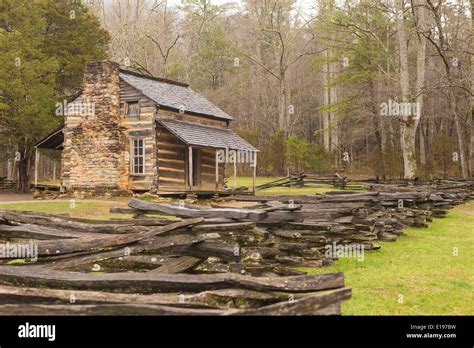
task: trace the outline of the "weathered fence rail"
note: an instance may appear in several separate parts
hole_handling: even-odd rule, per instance
[[[93,221],[58,215],[0,210],[0,237],[4,242],[34,244],[37,260],[14,256],[0,261],[0,314],[66,315],[71,314],[92,315],[123,314],[160,315],[312,315],[340,314],[340,302],[350,297],[351,290],[344,286],[343,274],[337,273],[308,276],[295,266],[319,267],[329,264],[340,256],[337,251],[341,247],[356,247],[363,252],[380,248],[376,241],[394,241],[409,226],[425,227],[436,217],[442,218],[453,207],[474,198],[474,184],[469,181],[442,181],[428,185],[397,186],[369,183],[364,192],[335,191],[323,194],[300,196],[239,196],[219,200],[208,206],[179,203],[158,204],[131,199],[128,208],[111,209],[112,212],[131,213],[137,218],[130,220]],[[236,201],[245,202],[246,209],[230,207]],[[19,264],[7,264],[10,259],[24,259]]]
[[[429,180],[425,180],[417,178],[413,179],[381,179],[377,178],[367,179],[352,179],[344,176],[338,173],[330,174],[320,174],[300,172],[294,172],[285,177],[263,184],[256,186],[256,190],[262,190],[274,187],[326,187],[331,187],[351,191],[358,191],[373,187],[380,187],[380,185],[396,187],[430,186],[437,185],[445,185],[450,184],[457,185],[465,183],[470,184],[474,183],[474,180],[469,179],[455,178],[445,179],[447,178],[440,178]]]
[[[8,243],[8,250],[27,251],[27,255],[3,254],[0,267],[0,315],[241,315],[329,315],[340,314],[340,302],[351,297],[351,290],[345,287],[343,273],[333,273],[313,276],[283,267],[246,262],[235,239],[255,238],[258,234],[255,221],[227,223],[228,220],[249,219],[268,215],[266,211],[250,211],[234,209],[216,209],[219,213],[209,217],[188,218],[190,208],[184,208],[183,218],[174,220],[158,218],[136,220],[90,221],[60,215],[0,210],[0,239]],[[129,205],[149,209],[156,214],[156,207],[131,201]],[[208,210],[200,207],[197,211],[204,213]],[[219,215],[228,214],[231,218],[223,218]],[[12,259],[17,260],[14,265],[8,264]]]
[[[0,190],[10,190],[14,188],[16,184],[16,181],[14,180],[9,180],[3,177],[0,177]]]
[[[274,187],[328,187],[328,186],[342,189],[353,190],[358,190],[362,189],[362,184],[348,179],[342,176],[337,173],[333,174],[313,174],[301,172],[299,173],[290,173],[289,176],[256,186],[256,190],[262,190]]]
[[[225,203],[214,204],[214,208],[195,205],[173,205],[173,210],[167,210],[170,205],[148,203],[138,204],[136,200],[130,201],[128,212],[146,221],[147,214],[159,213],[188,218],[190,209],[195,214],[207,217],[203,225],[193,227],[191,231],[219,233],[219,240],[232,245],[238,245],[244,261],[240,265],[245,272],[256,275],[266,272],[285,274],[291,274],[290,266],[320,266],[330,264],[337,256],[327,253],[327,245],[341,245],[356,244],[368,251],[379,248],[375,241],[394,241],[408,226],[427,227],[434,217],[444,217],[448,210],[456,205],[473,198],[473,185],[469,181],[455,184],[448,183],[425,186],[408,187],[378,186],[371,191],[359,192],[335,191],[317,195],[295,196],[237,196],[228,199],[247,202],[252,205],[241,212],[247,212],[252,209],[256,212],[264,212],[258,219],[235,215],[233,210],[227,211]],[[218,263],[206,266],[215,270],[228,270],[230,265]]]

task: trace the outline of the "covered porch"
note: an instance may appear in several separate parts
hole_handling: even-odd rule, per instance
[[[60,154],[63,149],[64,138],[63,127],[60,127],[35,144],[35,153],[34,180],[33,182],[34,188],[46,189],[50,189],[54,190],[59,189],[59,182],[61,178],[61,165]],[[43,168],[45,163],[41,164],[41,163],[47,161],[50,167],[52,163],[52,169],[49,170],[49,175],[40,172],[40,163]],[[39,180],[46,180],[51,182],[48,184],[40,184]],[[52,158],[53,153],[55,156],[57,158]]]
[[[226,192],[231,193],[237,189],[237,166],[242,164],[252,166],[253,178],[253,184],[252,191],[255,192],[255,182],[258,150],[230,130],[226,129],[172,119],[157,119],[157,134],[158,192],[179,191],[201,193],[205,192],[212,193],[221,193]],[[232,176],[231,180],[226,186],[224,178]]]

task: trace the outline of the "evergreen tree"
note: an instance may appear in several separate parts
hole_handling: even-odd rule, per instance
[[[109,38],[96,19],[88,14],[86,9],[79,2],[43,0],[39,1],[17,0],[0,0],[0,141],[17,151],[16,160],[19,175],[17,189],[22,192],[28,192],[31,170],[33,166],[34,144],[60,124],[63,120],[55,115],[55,103],[77,93],[81,85],[84,63],[89,60],[102,59],[106,57],[105,48]]]

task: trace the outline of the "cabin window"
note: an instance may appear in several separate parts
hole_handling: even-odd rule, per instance
[[[145,146],[144,148],[145,143],[144,139],[133,139],[132,142],[132,174],[144,174],[145,172]]]
[[[139,102],[128,102],[127,105],[127,116],[130,117],[138,117],[140,114],[140,107]]]

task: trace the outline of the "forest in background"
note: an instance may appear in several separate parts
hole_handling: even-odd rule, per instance
[[[474,44],[472,11],[474,0],[360,0],[356,1],[308,0],[300,8],[301,0],[243,0],[219,5],[213,0],[186,0],[179,3],[163,0],[12,1],[0,0],[0,92],[0,141],[6,149],[4,153],[20,152],[24,176],[31,174],[32,144],[61,123],[54,114],[54,103],[66,98],[70,100],[80,91],[83,65],[88,60],[110,58],[128,68],[152,75],[185,82],[235,118],[233,129],[260,150],[258,175],[283,175],[288,171],[329,172],[340,171],[353,175],[387,178],[471,177],[474,172],[474,138],[473,121],[474,99]],[[17,63],[19,56],[23,60],[20,68]],[[32,23],[31,17],[43,19]]]
[[[109,53],[112,59],[154,75],[186,82],[236,118],[235,130],[260,149],[259,175],[283,175],[287,169],[317,172],[331,172],[337,170],[379,177],[469,177],[473,170],[474,134],[472,130],[474,77],[472,1],[420,0],[371,0],[349,1],[321,0],[299,2],[292,0],[247,0],[218,5],[208,0],[183,1],[177,7],[165,0],[135,1],[90,1],[89,6],[111,36]],[[420,114],[416,118],[382,114],[383,105],[403,102],[416,106]]]

